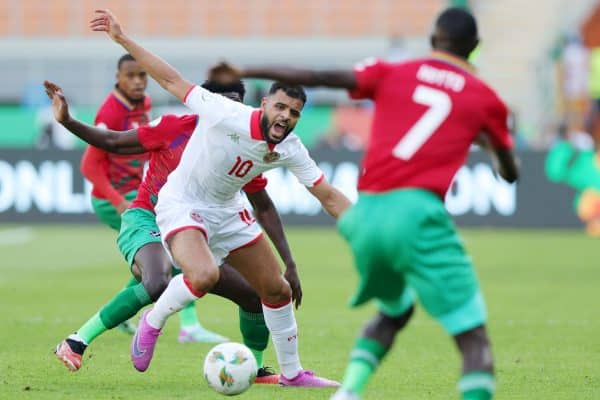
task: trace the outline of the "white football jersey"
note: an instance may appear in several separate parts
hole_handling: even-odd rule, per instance
[[[199,201],[216,207],[231,206],[242,202],[241,188],[255,177],[268,170],[282,166],[287,168],[296,176],[300,183],[308,187],[312,187],[323,179],[323,173],[309,155],[307,150],[296,135],[291,133],[279,144],[273,145],[266,142],[262,135],[260,127],[261,111],[209,91],[199,86],[194,86],[185,97],[185,104],[199,116],[199,122],[183,153],[177,168],[170,174],[166,183],[159,193],[159,202],[161,196],[184,202],[194,202]]]

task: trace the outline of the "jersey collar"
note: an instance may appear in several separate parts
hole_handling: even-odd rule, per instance
[[[257,109],[252,112],[250,124],[250,132],[252,139],[261,141],[265,141],[270,151],[273,151],[276,145],[265,140],[262,133],[260,124],[262,113],[261,109]]]
[[[472,74],[476,74],[476,68],[472,64],[465,60],[461,58],[440,50],[435,50],[430,53],[430,57],[437,60],[450,64],[454,66],[462,69]]]

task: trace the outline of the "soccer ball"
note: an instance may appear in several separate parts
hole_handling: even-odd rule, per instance
[[[204,376],[210,387],[221,394],[228,395],[237,395],[247,390],[255,380],[258,368],[256,360],[250,349],[244,345],[239,343],[230,342],[220,344],[212,348],[207,355],[204,362]]]

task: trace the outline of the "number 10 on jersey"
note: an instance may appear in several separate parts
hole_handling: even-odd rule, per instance
[[[237,155],[236,160],[236,162],[229,172],[228,171],[228,175],[242,178],[242,177],[246,176],[253,166],[253,164],[252,160],[248,160],[242,161],[241,157]]]

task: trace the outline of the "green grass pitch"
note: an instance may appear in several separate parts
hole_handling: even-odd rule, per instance
[[[161,337],[150,369],[144,375],[134,370],[129,359],[130,338],[119,332],[109,332],[97,339],[86,353],[82,370],[71,374],[54,357],[51,350],[58,342],[75,329],[126,282],[128,271],[114,244],[114,233],[101,226],[79,227],[54,226],[30,228],[0,226],[0,399],[217,399],[221,397],[206,386],[201,373],[203,359],[210,345],[176,343],[178,320],[172,317]],[[578,232],[564,231],[507,231],[469,230],[462,233],[467,247],[473,257],[489,308],[489,328],[494,347],[498,380],[497,399],[600,399],[600,242]],[[332,229],[289,229],[288,234],[303,280],[304,302],[297,314],[300,331],[300,354],[304,366],[328,377],[341,379],[350,348],[361,325],[373,312],[372,306],[350,311],[345,304],[356,283],[350,256],[343,242]],[[451,342],[436,323],[419,308],[407,330],[399,335],[394,348],[367,389],[366,399],[457,399],[456,382],[459,371],[459,358]],[[239,341],[237,309],[227,301],[207,295],[197,306],[202,322],[208,327]],[[327,399],[332,390],[308,390],[256,385],[241,397],[247,399]],[[271,344],[265,357],[268,365],[277,366]]]

